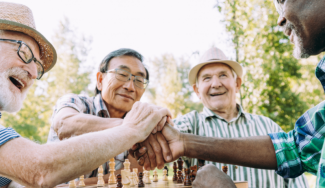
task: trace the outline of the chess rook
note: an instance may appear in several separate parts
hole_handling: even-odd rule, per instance
[[[190,169],[189,168],[185,169],[187,168],[184,169],[185,175],[184,182],[184,186],[191,186],[192,184],[190,178]]]

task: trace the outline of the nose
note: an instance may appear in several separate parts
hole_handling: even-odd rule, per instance
[[[130,80],[124,83],[123,88],[128,91],[131,92],[135,91],[134,78],[134,76],[131,76]]]
[[[286,18],[280,15],[277,21],[277,24],[280,26],[284,26],[286,22]]]
[[[213,76],[212,78],[212,82],[211,87],[214,88],[218,88],[222,86],[222,84],[217,76]]]
[[[28,64],[24,64],[23,69],[27,71],[29,74],[31,78],[32,79],[36,79],[38,75],[37,71],[37,67],[36,63],[32,62]]]

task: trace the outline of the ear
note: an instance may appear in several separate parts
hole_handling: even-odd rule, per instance
[[[102,72],[97,72],[96,77],[97,83],[96,81],[97,89],[101,91],[102,91],[102,82],[104,77]]]
[[[198,88],[196,84],[193,84],[192,86],[194,91],[198,97],[200,99],[202,98],[200,97]]]
[[[238,77],[236,80],[236,93],[238,93],[240,89],[242,82],[241,78]]]

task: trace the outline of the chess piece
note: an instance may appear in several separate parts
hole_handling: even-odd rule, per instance
[[[182,171],[180,170],[178,170],[178,176],[177,183],[183,183]]]
[[[188,168],[184,170],[185,174],[184,182],[184,186],[191,186],[192,184],[190,178],[190,169]]]
[[[127,170],[121,170],[122,179],[122,183],[124,188],[130,188],[131,180],[131,172]]]
[[[168,167],[167,166],[163,166],[165,167],[163,168],[167,170],[167,175],[166,173],[167,177],[169,176],[168,171]]]
[[[145,187],[143,180],[143,173],[141,172],[139,172],[138,176],[139,178],[138,187]]]
[[[143,168],[143,182],[146,183],[147,182],[147,178],[146,173],[147,175],[147,170],[145,170],[144,166]]]
[[[109,166],[110,170],[109,168],[110,173],[109,180],[109,184],[115,184],[116,182],[115,173],[114,175],[115,169],[115,160],[113,157],[111,160],[110,158]]]
[[[79,181],[80,179],[78,187],[84,187],[85,186],[84,179],[84,175],[82,175],[81,177],[80,175]]]
[[[157,170],[154,170],[153,173],[153,182],[158,182],[158,175]]]
[[[116,188],[122,188],[123,186],[121,182],[122,182],[122,179],[121,174],[117,174],[116,177],[116,179],[117,183]]]
[[[227,166],[222,166],[222,171],[226,174],[227,174],[228,168]]]
[[[133,168],[133,172],[135,172],[136,183],[137,185],[139,181],[138,176],[138,168]]]
[[[69,188],[76,188],[76,185],[75,180],[71,180],[69,183]]]
[[[137,185],[137,179],[136,178],[137,176],[135,172],[131,172],[131,179],[130,186],[133,187],[136,185]]]
[[[103,169],[102,164],[100,167],[99,165],[98,172],[98,178],[97,187],[104,187],[105,183],[103,177]]]
[[[165,168],[163,171],[163,179],[161,180],[165,181],[168,181],[167,174],[167,170]]]
[[[205,160],[197,159],[198,161],[198,169],[199,169],[205,165]]]
[[[197,172],[197,166],[195,165],[191,167],[190,166],[191,172],[191,176],[190,174],[191,180],[192,183],[195,179]]]
[[[125,159],[125,162],[123,163],[124,167],[124,170],[126,170],[130,172],[130,164],[129,159]]]
[[[173,181],[177,181],[177,166],[175,161],[173,164],[173,170],[174,174],[173,177]]]
[[[144,183],[148,184],[151,184],[150,175],[150,171],[147,171],[146,174],[146,182]]]
[[[182,172],[183,178],[185,175],[184,168],[183,167]]]

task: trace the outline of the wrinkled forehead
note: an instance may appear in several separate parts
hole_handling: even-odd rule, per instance
[[[40,49],[39,46],[35,40],[31,37],[25,34],[20,32],[4,30],[0,30],[0,38],[5,39],[10,39],[15,40],[22,41],[28,45],[31,49],[36,57],[37,55],[39,60]]]
[[[222,63],[209,63],[211,64],[204,65],[198,72],[197,76],[198,78],[204,74],[213,74],[217,72],[226,71],[231,73],[232,69],[229,65]]]

